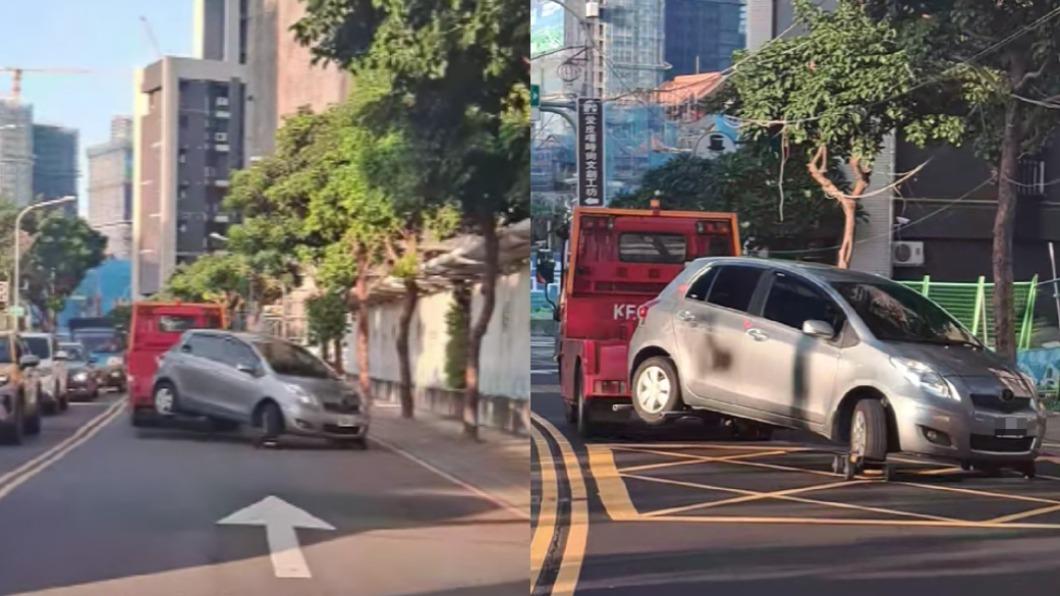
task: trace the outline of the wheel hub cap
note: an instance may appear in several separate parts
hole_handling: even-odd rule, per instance
[[[860,411],[855,414],[851,432],[851,452],[857,455],[862,455],[865,453],[867,436],[866,427],[866,422],[864,416]]]
[[[155,396],[155,407],[158,412],[162,414],[169,414],[172,410],[173,400],[172,393],[167,389],[160,389]]]
[[[654,414],[661,413],[669,399],[671,391],[670,379],[664,370],[656,366],[651,366],[643,371],[638,380],[636,398],[644,411]]]

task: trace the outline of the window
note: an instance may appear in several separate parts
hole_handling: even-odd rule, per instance
[[[777,273],[764,308],[763,316],[768,319],[801,330],[805,321],[816,320],[828,322],[837,332],[843,317],[838,307],[821,292],[806,282],[783,273]]]
[[[763,270],[754,267],[726,266],[721,268],[711,289],[708,301],[713,304],[741,311],[747,311]]]
[[[216,132],[214,135],[214,140],[222,143],[227,142],[228,136],[226,132]]]
[[[254,343],[276,374],[301,377],[320,378],[328,378],[334,376],[329,368],[318,358],[299,346],[285,342],[270,340],[265,340]]]
[[[694,281],[686,294],[686,298],[701,301],[705,301],[711,285],[717,276],[718,267],[712,267],[702,274]]]
[[[229,99],[225,96],[219,96],[215,98],[216,106],[225,107],[229,105]]]
[[[831,284],[850,305],[876,338],[886,341],[901,341],[945,345],[982,344],[969,333],[951,316],[935,303],[913,290],[894,282],[884,281],[847,282],[842,281]]]
[[[225,347],[221,339],[214,335],[196,334],[191,336],[186,344],[190,347],[190,351],[193,355],[210,360],[217,361],[222,361],[224,357]]]
[[[686,239],[683,235],[673,234],[638,233],[622,233],[619,238],[619,259],[624,262],[647,263],[685,263],[687,251]]]
[[[158,318],[158,331],[166,333],[181,333],[187,330],[195,328],[195,317],[191,315],[163,315]]]
[[[12,342],[10,336],[4,336],[0,341],[0,363],[5,364],[10,364],[15,361],[11,352]]]
[[[28,337],[24,339],[30,353],[42,359],[47,359],[51,357],[50,343],[47,337]]]
[[[226,338],[224,342],[224,354],[222,360],[223,363],[234,368],[240,365],[258,366],[259,359],[252,349],[243,342],[230,338]]]

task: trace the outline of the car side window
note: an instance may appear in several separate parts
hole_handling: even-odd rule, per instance
[[[223,362],[229,366],[234,368],[240,365],[247,365],[254,366],[258,365],[259,360],[255,352],[243,342],[227,337],[224,341],[224,353]]]
[[[711,287],[708,299],[709,303],[745,312],[749,309],[751,301],[764,270],[756,267],[732,266],[724,266],[719,268],[716,279]]]
[[[190,353],[195,356],[210,360],[219,360],[223,354],[223,349],[219,349],[218,344],[218,339],[212,336],[197,334],[191,336],[185,344],[190,348]]]
[[[717,276],[718,267],[710,267],[707,271],[699,275],[693,282],[689,288],[685,296],[686,298],[699,301],[705,301],[712,283]]]
[[[763,316],[768,319],[796,329],[801,329],[806,320],[818,320],[828,322],[838,332],[844,316],[838,306],[821,291],[805,281],[781,272],[777,272],[764,307]]]

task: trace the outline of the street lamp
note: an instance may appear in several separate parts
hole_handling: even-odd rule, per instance
[[[14,264],[13,287],[11,292],[12,298],[12,306],[15,311],[19,308],[20,288],[21,290],[20,277],[20,240],[19,236],[21,229],[21,221],[24,215],[30,211],[41,208],[48,207],[70,202],[78,200],[76,196],[65,196],[60,198],[41,202],[29,205],[22,209],[16,216],[14,234]]]

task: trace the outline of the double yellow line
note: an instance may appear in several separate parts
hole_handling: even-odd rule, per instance
[[[126,404],[126,399],[122,398],[109,406],[101,413],[90,420],[69,437],[14,469],[0,476],[0,499],[4,498],[11,492],[90,439],[115,418],[121,414]]]
[[[532,418],[537,426],[531,425],[531,434],[538,453],[538,459],[541,472],[541,499],[537,524],[534,529],[531,541],[530,593],[557,596],[573,595],[576,589],[586,549],[589,523],[586,486],[581,470],[581,465],[571,445],[557,428],[547,420],[533,413]],[[558,562],[558,572],[550,587],[538,593],[540,576],[549,559],[557,556],[554,549],[564,528],[559,527],[558,514],[559,476],[556,463],[546,435],[555,443],[564,466],[566,479],[570,495],[570,511],[564,548]]]

